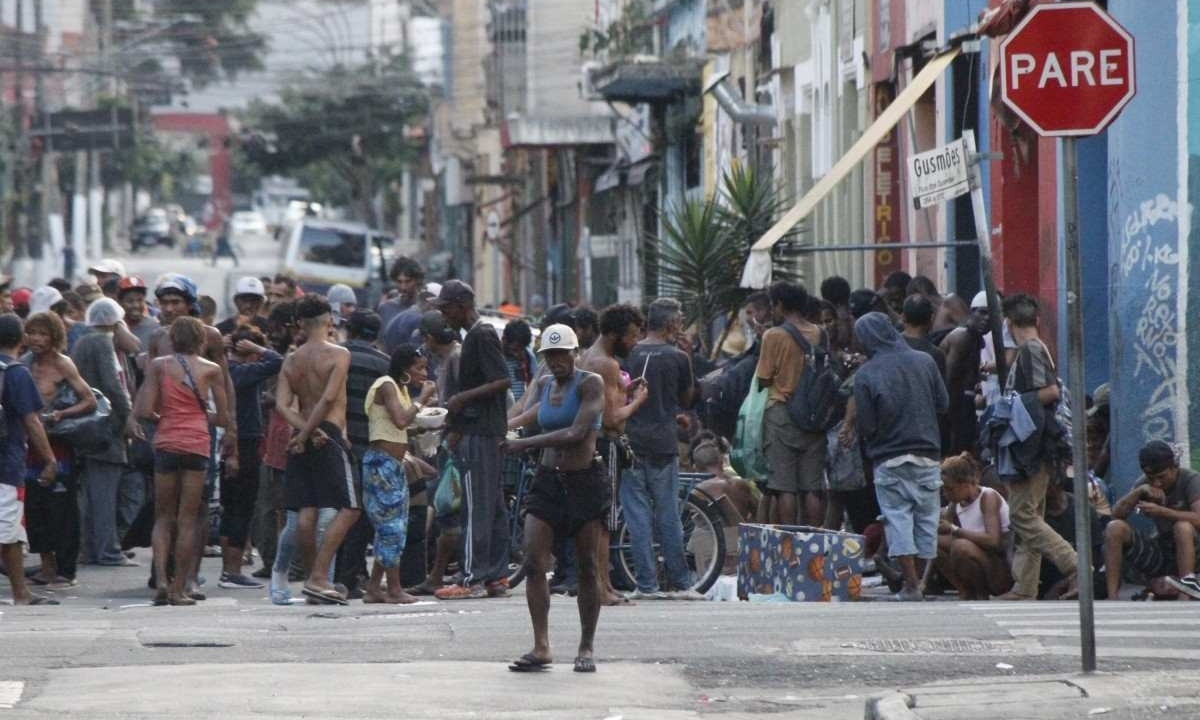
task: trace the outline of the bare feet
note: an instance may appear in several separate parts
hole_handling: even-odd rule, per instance
[[[388,603],[395,604],[410,604],[418,602],[418,598],[409,594],[401,589],[399,592],[394,593],[390,591],[386,595]]]

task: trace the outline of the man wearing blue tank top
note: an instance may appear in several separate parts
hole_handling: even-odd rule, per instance
[[[593,641],[601,604],[602,588],[597,560],[597,548],[611,499],[604,462],[595,455],[604,409],[604,382],[598,374],[576,369],[576,354],[579,344],[574,330],[559,323],[545,329],[540,349],[549,373],[538,378],[528,391],[537,401],[508,423],[511,430],[536,425],[542,432],[531,437],[505,440],[503,448],[509,455],[541,448],[541,461],[526,500],[525,555],[527,566],[526,595],[534,632],[534,649],[508,666],[514,672],[542,671],[552,663],[548,632],[549,588],[547,577],[556,540],[573,537],[579,576],[578,602],[582,631],[574,666],[575,672],[594,672]]]

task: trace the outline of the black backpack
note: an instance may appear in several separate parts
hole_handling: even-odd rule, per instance
[[[781,325],[800,347],[805,356],[805,364],[797,385],[786,405],[790,418],[800,430],[810,433],[825,433],[836,425],[845,415],[845,399],[840,392],[841,380],[834,368],[828,349],[828,342],[825,332],[821,331],[821,343],[815,347],[790,323],[785,322]]]

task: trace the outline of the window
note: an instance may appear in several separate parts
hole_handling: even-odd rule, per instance
[[[306,226],[302,233],[298,254],[302,262],[326,264],[349,268],[364,268],[366,261],[366,238],[364,234],[327,228],[321,228]]]

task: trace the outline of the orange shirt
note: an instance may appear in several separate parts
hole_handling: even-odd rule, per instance
[[[797,385],[804,368],[805,357],[800,347],[787,330],[781,327],[770,328],[764,335],[756,373],[757,378],[771,381],[768,397],[768,406],[788,402]],[[800,331],[807,340],[815,346],[821,342],[821,330],[813,325],[809,325]]]

